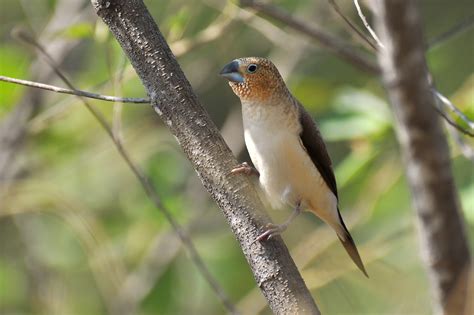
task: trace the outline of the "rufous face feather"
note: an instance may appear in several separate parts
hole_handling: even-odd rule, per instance
[[[256,57],[246,57],[237,59],[226,65],[222,70],[220,74],[228,79],[233,92],[242,100],[247,101],[260,102],[264,103],[274,97],[278,97],[282,93],[287,93],[286,86],[274,64],[270,61],[264,58]]]

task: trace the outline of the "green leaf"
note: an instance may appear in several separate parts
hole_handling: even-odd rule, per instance
[[[460,194],[463,206],[465,215],[468,222],[469,222],[474,225],[474,184],[472,184],[460,191]]]
[[[376,136],[381,134],[391,126],[391,115],[386,102],[365,91],[350,89],[344,89],[336,98],[334,106],[334,110],[338,115],[329,119],[323,120],[320,123],[321,130],[327,140],[332,141],[344,140],[360,138],[367,138],[372,136]]]
[[[187,6],[183,6],[175,15],[170,16],[168,20],[164,23],[169,27],[169,31],[168,40],[171,41],[179,39],[182,35],[190,18],[190,10]]]
[[[24,50],[16,46],[6,44],[1,46],[0,47],[0,75],[8,76],[16,78],[24,79],[26,75],[26,69],[29,64],[27,55]],[[12,109],[18,100],[24,87],[12,83],[0,82],[0,117]]]
[[[338,186],[343,187],[362,170],[363,170],[365,166],[373,160],[375,153],[372,147],[368,147],[367,150],[360,150],[356,152],[353,152],[345,158],[342,162],[338,164],[337,168],[335,169],[336,177],[338,181]]]
[[[21,272],[20,267],[15,266],[5,261],[0,260],[0,309],[9,305],[15,304],[21,301],[25,295],[27,290],[26,285],[26,280],[24,274]]]
[[[94,30],[93,25],[89,23],[80,23],[72,25],[71,26],[65,29],[62,33],[65,37],[76,39],[80,39],[92,37]]]

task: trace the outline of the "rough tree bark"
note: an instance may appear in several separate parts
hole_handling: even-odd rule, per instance
[[[464,228],[460,205],[451,170],[449,148],[441,127],[439,117],[435,110],[435,98],[430,89],[429,76],[424,54],[424,45],[419,14],[415,0],[385,0],[374,2],[379,34],[387,49],[380,49],[379,60],[383,73],[383,80],[396,116],[395,126],[406,164],[406,174],[412,193],[413,202],[417,214],[422,254],[427,267],[435,300],[435,314],[468,314],[468,291],[470,272],[470,255]]]
[[[203,184],[222,210],[243,251],[257,282],[274,313],[279,314],[319,314],[319,311],[296,267],[285,245],[280,237],[265,243],[254,242],[262,226],[271,220],[266,214],[254,188],[245,176],[232,176],[228,173],[237,163],[215,126],[201,105],[154,21],[141,0],[92,0],[93,5],[98,14],[109,27],[127,55],[148,92],[154,109],[165,122],[179,143],[194,167]]]

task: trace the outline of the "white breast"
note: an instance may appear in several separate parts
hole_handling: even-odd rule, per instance
[[[268,107],[253,105],[244,108],[244,135],[247,148],[252,161],[255,166],[260,173],[260,182],[270,201],[273,207],[280,208],[284,202],[294,205],[296,202],[289,179],[289,169],[287,151],[293,144],[298,143],[299,135],[299,131],[294,121],[296,116],[292,117],[282,111],[284,110],[277,106]]]
[[[319,209],[324,212],[328,211],[337,214],[337,200],[328,188],[319,172],[301,143],[299,134],[301,129],[296,117],[288,117],[288,113],[278,113],[278,108],[270,110],[249,113],[244,111],[244,130],[245,142],[252,162],[260,173],[260,182],[273,207],[278,208],[285,204],[293,206],[300,201],[306,206]]]
[[[283,201],[283,195],[289,195],[288,181],[285,175],[285,168],[287,163],[283,150],[284,144],[289,142],[291,135],[284,132],[280,132],[276,134],[271,134],[260,128],[249,128],[245,130],[245,140],[248,151],[252,161],[255,166],[260,173],[260,182],[265,192],[266,192],[273,207],[280,208]]]

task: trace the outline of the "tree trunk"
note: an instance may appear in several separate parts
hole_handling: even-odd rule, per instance
[[[468,289],[470,273],[470,256],[463,223],[462,213],[451,170],[449,148],[441,127],[439,116],[436,111],[435,99],[430,87],[429,76],[424,55],[424,45],[418,9],[414,0],[386,0],[374,1],[378,30],[386,49],[380,49],[379,62],[383,72],[383,80],[395,114],[395,126],[405,162],[407,178],[411,189],[413,202],[417,215],[422,254],[428,270],[435,302],[434,306],[436,314],[468,314]]]
[[[222,210],[243,251],[257,281],[273,312],[277,314],[319,314],[319,311],[303,281],[285,245],[280,237],[264,243],[254,242],[263,225],[271,221],[266,214],[253,186],[245,176],[233,176],[228,173],[237,163],[215,126],[198,100],[161,33],[141,0],[91,0],[98,14],[109,27],[127,55],[147,90],[155,110],[167,125],[179,143],[194,167],[203,184]],[[239,275],[234,275],[237,282]]]

